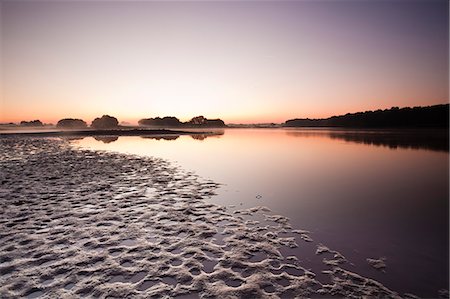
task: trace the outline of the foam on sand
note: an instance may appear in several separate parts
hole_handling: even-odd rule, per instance
[[[157,158],[145,158],[108,152],[98,152],[78,149],[61,139],[0,138],[0,213],[0,297],[39,297],[68,298],[76,296],[125,298],[171,297],[180,298],[255,298],[301,297],[314,295],[354,297],[370,296],[398,298],[397,294],[377,282],[344,269],[347,260],[340,254],[320,244],[316,251],[323,257],[327,283],[316,277],[315,270],[302,267],[301,257],[282,255],[283,250],[313,243],[309,232],[292,228],[287,217],[273,214],[267,207],[237,210],[207,202],[219,185],[173,167],[165,161]]]

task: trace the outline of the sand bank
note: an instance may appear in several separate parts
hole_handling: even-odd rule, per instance
[[[183,135],[193,135],[218,134],[213,132],[201,131],[186,131],[162,129],[112,129],[106,130],[86,129],[81,130],[36,130],[19,132],[15,131],[11,132],[6,131],[0,132],[0,137],[70,137],[77,137],[100,136],[150,136]]]

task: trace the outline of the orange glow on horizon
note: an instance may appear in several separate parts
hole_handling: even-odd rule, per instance
[[[32,113],[28,111],[24,110],[18,113],[8,115],[8,111],[2,112],[0,123],[19,123],[23,121],[39,120],[46,124],[56,124],[60,119],[67,118],[78,118],[84,120],[89,124],[96,118],[106,114],[116,117],[120,123],[124,123],[132,125],[137,125],[139,120],[145,118],[149,118],[171,116],[177,117],[182,122],[188,121],[193,117],[202,115],[209,119],[214,119],[218,118],[223,120],[227,124],[236,124],[283,123],[289,119],[300,118],[305,118],[316,119],[325,118],[342,115],[349,113],[363,112],[369,110],[390,109],[393,105],[389,105],[382,107],[371,107],[364,109],[342,107],[341,109],[336,109],[335,112],[330,111],[322,112],[303,109],[304,113],[295,111],[274,113],[263,112],[253,114],[242,112],[238,115],[228,114],[216,115],[218,114],[199,113],[188,116],[184,115],[180,116],[173,113],[164,113],[158,114],[154,113],[144,114],[130,114],[124,115],[119,112],[109,111],[95,113],[93,112],[87,114],[82,111],[63,113],[56,110],[40,112],[36,110]],[[434,104],[447,104],[449,101],[441,101]],[[402,108],[407,106],[399,106]],[[413,106],[420,106],[418,105],[410,105]]]
[[[1,32],[0,38],[1,80],[0,103],[0,122],[18,122],[38,119],[45,123],[54,123],[63,118],[80,118],[88,123],[105,114],[115,116],[119,121],[134,124],[141,118],[173,116],[185,121],[199,114],[211,119],[219,118],[228,123],[280,123],[292,118],[323,118],[362,111],[401,107],[426,106],[448,102],[448,17],[444,4],[419,4],[407,1],[368,4],[364,2],[326,1],[315,3],[307,1],[230,1],[183,2],[161,1],[93,1],[5,1],[0,4]]]

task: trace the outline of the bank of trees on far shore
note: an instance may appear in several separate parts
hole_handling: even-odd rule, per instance
[[[339,116],[335,116],[324,119],[311,119],[307,118],[299,119],[292,119],[287,121],[282,125],[285,127],[339,127],[362,128],[404,128],[427,127],[431,128],[438,127],[449,127],[449,104],[436,105],[421,107],[407,107],[403,108],[393,107],[390,109],[352,113]]]
[[[177,117],[168,117],[170,116],[161,118],[160,117],[152,118],[148,118],[139,120],[139,126],[146,127],[156,127],[160,128],[167,127],[171,128],[182,127],[190,128],[193,127],[226,127],[225,123],[220,119],[208,119],[203,116],[197,116],[186,122],[181,122]],[[94,119],[89,128],[98,129],[114,129],[119,127],[119,122],[117,118],[107,115],[103,115],[102,117]],[[84,120],[75,118],[65,118],[58,121],[56,125],[57,128],[66,129],[85,129],[89,127],[87,123]],[[36,127],[41,127],[45,125],[39,120],[34,120],[32,121],[22,121],[19,126]]]
[[[90,127],[96,129],[113,129],[118,127],[119,125],[117,118],[108,115],[104,115],[99,118],[95,118],[92,122]],[[70,118],[66,118],[58,121],[56,127],[60,128],[73,129],[82,129],[88,127],[87,123],[83,120]]]
[[[22,121],[20,122],[20,126],[29,127],[42,127],[45,125],[39,120],[35,120],[31,121]]]
[[[56,126],[57,128],[76,129],[80,129],[87,128],[87,123],[80,119],[67,118],[59,120]]]
[[[393,107],[390,109],[353,113],[321,119],[300,118],[288,120],[280,126],[287,127],[338,127],[361,128],[410,128],[423,127],[436,128],[449,127],[449,104],[436,105],[421,107],[407,107],[403,108]],[[139,126],[144,127],[167,128],[222,128],[227,127],[222,119],[208,119],[203,116],[197,116],[185,122],[181,122],[178,118],[171,116],[164,117],[146,118],[138,121]],[[108,115],[104,115],[93,120],[90,127],[94,129],[114,129],[120,127],[117,118]],[[64,129],[83,129],[88,128],[88,124],[84,120],[73,118],[65,118],[58,121],[56,127]],[[48,124],[44,124],[39,120],[33,120],[31,121],[22,121],[19,126],[28,127],[38,127],[49,126]]]

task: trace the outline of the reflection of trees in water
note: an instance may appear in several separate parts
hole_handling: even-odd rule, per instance
[[[220,136],[224,135],[224,131],[217,131],[215,132],[214,132],[206,134],[195,134],[191,135],[192,138],[196,140],[202,141],[206,139],[206,138],[213,137],[222,137]]]
[[[448,133],[444,134],[435,132],[417,132],[401,133],[395,132],[397,133],[383,134],[359,134],[355,133],[351,134],[333,133],[329,135],[332,138],[342,139],[348,142],[352,142],[365,144],[379,146],[386,146],[394,149],[399,148],[425,149],[439,151],[449,151]]]
[[[169,140],[167,141],[175,140],[179,138],[179,135],[169,135],[163,136],[159,135],[161,136],[141,136],[141,138],[147,139],[164,140]]]
[[[339,139],[348,142],[379,146],[385,146],[393,149],[398,148],[427,149],[437,151],[449,151],[449,131],[445,129],[396,130],[340,130],[334,130],[312,130],[311,132],[305,131],[298,132],[292,131],[291,132],[287,131],[287,134],[291,136],[302,137],[310,137],[325,136],[334,139]]]
[[[205,133],[194,133],[190,135],[193,139],[201,141],[205,140],[206,138],[213,137],[219,137],[222,135],[224,135],[224,131],[215,131],[217,132]],[[181,135],[160,135],[158,136],[141,136],[141,138],[148,139],[163,140],[167,140],[169,141],[178,139]]]
[[[208,135],[204,134],[194,134],[196,135],[191,135],[191,136],[193,139],[202,141],[208,137]]]
[[[176,140],[181,136],[179,135],[174,135],[170,134],[172,135],[164,135],[144,136],[140,136],[140,137],[145,139],[164,140],[171,141]],[[203,140],[209,137],[215,137],[223,135],[224,133],[223,131],[219,131],[217,132],[201,134],[195,134],[190,135],[193,139],[202,141]],[[100,141],[104,143],[111,143],[117,141],[119,137],[117,136],[93,136],[95,140]],[[82,138],[73,138],[70,140],[79,139],[83,139],[84,137]]]
[[[110,143],[117,141],[119,137],[117,136],[94,136],[94,139],[98,141],[100,141],[107,144]]]

